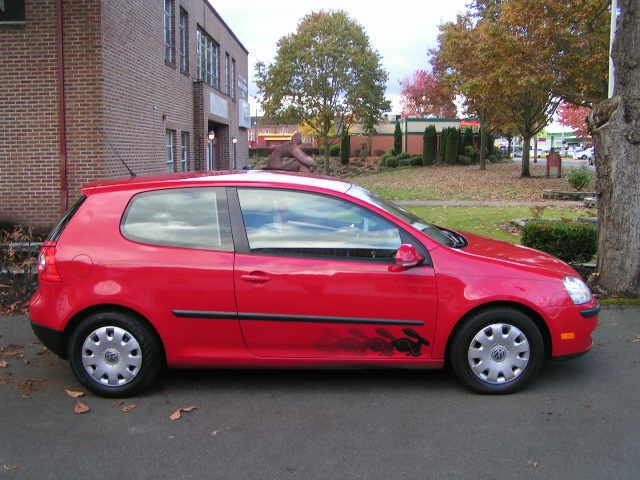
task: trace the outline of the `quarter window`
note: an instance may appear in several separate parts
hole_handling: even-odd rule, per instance
[[[181,171],[189,171],[189,149],[190,145],[189,132],[181,132]]]
[[[188,13],[182,8],[180,8],[179,34],[180,42],[180,71],[183,73],[188,73],[189,69],[188,44]]]
[[[237,189],[251,253],[284,254],[294,256],[328,257],[388,261],[392,259],[402,242],[399,228],[377,214],[359,206],[343,200],[313,193],[266,189]]]
[[[161,190],[142,193],[135,196],[126,211],[122,224],[122,233],[128,239],[148,244],[199,249],[233,251],[229,222],[225,190],[221,188],[206,188],[194,187],[190,188]]]
[[[197,50],[196,54],[197,60],[197,76],[198,80],[203,82],[214,88],[220,88],[219,81],[219,45],[202,29],[198,27],[196,34],[196,40]]]

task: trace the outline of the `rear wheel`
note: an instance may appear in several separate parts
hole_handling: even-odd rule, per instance
[[[468,319],[454,337],[450,352],[451,365],[457,376],[464,385],[477,392],[496,394],[512,393],[522,388],[536,376],[545,358],[543,338],[539,329],[533,320],[521,311],[510,308],[492,308],[478,313]]]
[[[132,395],[147,387],[157,376],[162,367],[162,352],[157,337],[149,327],[134,315],[122,312],[105,312],[93,313],[85,318],[72,333],[69,344],[69,357],[72,370],[80,382],[90,390],[99,395],[109,397],[124,397]]]

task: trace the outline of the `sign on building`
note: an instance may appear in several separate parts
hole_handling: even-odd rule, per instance
[[[228,104],[227,100],[213,92],[210,92],[209,95],[210,113],[218,116],[224,118],[228,118],[229,114],[228,108]]]
[[[238,89],[240,93],[240,98],[247,99],[248,97],[248,86],[247,79],[242,76],[241,77],[239,74],[237,84],[238,82]]]
[[[239,127],[244,128],[251,128],[251,123],[250,106],[248,101],[241,98],[238,102],[238,109]]]

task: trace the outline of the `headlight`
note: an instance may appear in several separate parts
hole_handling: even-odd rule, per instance
[[[592,294],[590,289],[583,280],[577,277],[573,276],[566,276],[563,282],[566,290],[573,301],[576,305],[584,304],[590,302],[592,299]]]

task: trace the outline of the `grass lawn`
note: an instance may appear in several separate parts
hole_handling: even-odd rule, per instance
[[[542,200],[542,190],[547,189],[555,189],[572,190],[569,186],[566,178],[546,178],[544,167],[531,163],[532,178],[519,178],[521,166],[517,163],[508,163],[488,164],[486,171],[480,171],[478,166],[442,165],[424,167],[402,168],[387,170],[375,174],[361,175],[348,179],[391,200]]]
[[[526,207],[444,207],[409,207],[407,208],[428,222],[458,230],[464,230],[484,236],[516,243],[520,243],[520,235],[517,229],[510,227],[509,222],[514,218],[532,218],[532,210]],[[593,216],[596,212],[583,209],[557,208],[546,208],[543,213],[542,219],[560,219],[565,218],[574,219],[584,216]]]

